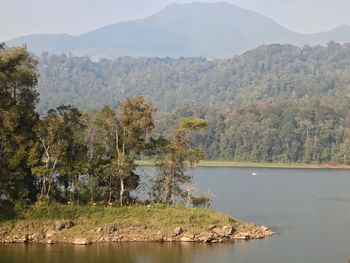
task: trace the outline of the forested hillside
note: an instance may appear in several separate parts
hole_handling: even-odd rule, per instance
[[[339,45],[332,42],[325,47],[320,46],[299,48],[288,45],[277,45],[263,46],[239,56],[224,60],[209,60],[201,58],[139,58],[123,57],[114,61],[104,60],[93,62],[87,57],[62,56],[43,54],[39,59],[38,71],[40,75],[38,89],[41,99],[38,109],[42,115],[49,108],[69,103],[78,106],[83,112],[100,108],[104,105],[115,106],[126,97],[140,95],[154,102],[158,110],[157,117],[159,124],[157,132],[164,131],[173,125],[178,116],[193,114],[205,118],[209,121],[209,128],[205,135],[197,137],[210,158],[257,161],[310,162],[329,162],[350,163],[349,97],[350,91],[350,45]]]

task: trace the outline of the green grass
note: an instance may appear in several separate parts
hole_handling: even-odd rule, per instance
[[[9,231],[13,234],[23,235],[24,232],[30,234],[38,232],[44,233],[53,228],[55,221],[60,220],[71,220],[77,225],[72,228],[60,231],[58,237],[63,239],[81,235],[94,238],[96,229],[100,227],[113,226],[120,228],[125,228],[131,226],[144,227],[144,232],[150,235],[156,235],[159,231],[166,234],[172,232],[174,228],[180,226],[189,231],[196,233],[206,231],[210,225],[228,225],[239,226],[243,223],[227,216],[208,209],[188,208],[158,204],[153,204],[149,207],[141,205],[124,207],[105,207],[83,206],[72,206],[56,204],[52,204],[48,206],[37,204],[22,212],[16,220],[5,221],[0,223],[0,231]]]

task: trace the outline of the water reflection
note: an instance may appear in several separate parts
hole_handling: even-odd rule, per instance
[[[1,257],[0,262],[23,263],[41,262],[60,263],[80,262],[89,263],[97,262],[116,263],[169,263],[212,262],[219,258],[222,259],[226,258],[229,259],[232,252],[233,244],[217,244],[213,245],[207,244],[177,243],[115,243],[111,244],[95,244],[91,246],[74,246],[67,244],[57,244],[53,245],[39,244],[31,244],[25,245],[21,244],[15,245],[0,245]],[[240,244],[244,246],[244,241]]]

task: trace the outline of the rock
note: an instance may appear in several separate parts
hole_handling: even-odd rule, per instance
[[[180,241],[183,242],[191,242],[194,240],[189,237],[185,236],[184,236],[180,238]]]
[[[116,231],[117,231],[117,227],[114,225],[110,225],[112,226],[108,226],[104,228],[106,232],[108,232],[110,234]]]
[[[61,231],[63,229],[68,229],[74,226],[74,222],[70,220],[66,220],[68,221],[56,221],[55,224],[55,229],[59,231]]]
[[[28,237],[28,241],[29,240],[33,242],[40,242],[46,237],[41,233],[36,233]]]
[[[55,224],[55,229],[59,231],[61,231],[64,227],[64,223],[60,221],[56,221]]]
[[[23,238],[19,238],[15,241],[19,243],[24,243],[28,242],[28,239],[27,241],[25,237],[21,237]]]
[[[231,226],[226,226],[226,225],[222,227],[222,229],[225,233],[226,236],[231,235],[233,234],[234,230],[235,229]]]
[[[212,241],[214,237],[213,233],[203,233],[198,236],[198,240],[202,242],[207,243]]]
[[[217,228],[213,228],[212,231],[212,232],[218,236],[219,237],[225,237],[226,235],[225,229],[224,231],[222,228],[215,227]]]
[[[265,236],[263,237],[269,237],[276,234],[276,233],[270,230],[266,230],[268,231],[264,231],[263,235]]]
[[[25,243],[29,241],[29,235],[27,234],[25,234],[23,238],[23,242],[25,242]]]
[[[176,236],[180,235],[184,232],[183,231],[182,227],[178,227],[174,229],[173,234]]]
[[[102,228],[100,227],[98,228],[97,228],[95,232],[98,233],[102,232]]]
[[[246,240],[250,239],[250,234],[247,232],[241,232],[235,235],[234,236],[233,238],[237,240]]]
[[[70,220],[69,220],[65,222],[64,227],[64,228],[68,229],[74,226],[74,222]]]
[[[50,238],[56,234],[56,231],[50,231],[46,232],[45,236],[47,237],[45,238]]]
[[[49,241],[48,239],[46,243],[48,244],[52,244],[50,245],[55,244],[55,241],[50,239],[49,239]]]
[[[220,228],[217,227],[212,229],[211,231],[217,235],[219,237],[228,237],[228,236],[233,234],[234,230],[232,226],[224,226]]]
[[[264,231],[266,231],[271,230],[269,228],[265,226],[261,226],[261,230]]]
[[[167,237],[163,239],[163,241],[168,242],[173,242],[174,240],[174,239],[170,237]]]
[[[75,238],[72,243],[75,245],[89,245],[90,243],[90,241],[88,239],[84,238]]]
[[[185,233],[183,237],[180,238],[180,241],[183,242],[193,242],[195,238],[195,235],[192,233]]]
[[[210,225],[208,229],[210,230],[214,230],[212,229],[217,228],[217,225],[213,224],[214,225]]]

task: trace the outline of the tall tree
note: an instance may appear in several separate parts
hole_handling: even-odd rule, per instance
[[[129,192],[130,188],[126,190],[126,182],[129,182],[129,186],[136,187],[137,176],[134,172],[135,164],[135,157],[145,149],[146,145],[147,135],[154,129],[153,114],[155,110],[152,103],[146,101],[143,97],[139,96],[139,97],[128,98],[123,101],[119,109],[119,119],[118,126],[116,130],[116,155],[111,165],[111,168],[116,176],[118,177],[120,185],[119,192],[119,197],[120,205],[122,206],[124,202],[125,192]]]
[[[202,150],[194,147],[192,141],[194,132],[197,132],[207,127],[208,123],[202,119],[190,117],[185,117],[180,119],[179,126],[175,131],[171,140],[160,149],[160,153],[156,162],[156,166],[158,171],[158,174],[154,181],[153,190],[153,196],[157,199],[169,203],[173,202],[173,196],[181,196],[184,192],[183,186],[188,185],[191,181],[191,177],[186,174],[186,170],[204,158],[204,154]]]
[[[101,111],[95,114],[91,114],[91,119],[88,124],[87,134],[88,148],[89,172],[89,176],[95,177],[95,180],[99,181],[101,185],[107,193],[108,199],[108,203],[111,203],[113,195],[116,191],[117,187],[115,180],[115,174],[110,170],[110,166],[114,155],[115,157],[117,126],[116,112],[109,107],[104,107]]]
[[[118,110],[118,116],[110,107],[105,107],[98,113],[94,116],[89,128],[89,154],[91,173],[98,175],[102,171],[108,194],[108,203],[111,203],[115,192],[119,192],[118,197],[120,205],[124,204],[131,190],[135,189],[138,185],[139,179],[138,175],[134,173],[135,167],[135,158],[146,148],[147,135],[154,129],[153,116],[154,108],[152,103],[148,102],[142,97],[128,98],[122,102]]]
[[[40,188],[40,196],[43,197],[49,198],[52,191],[54,181],[54,177],[59,171],[59,166],[61,162],[61,156],[65,149],[63,147],[60,140],[60,131],[62,128],[61,120],[54,110],[50,110],[48,115],[42,118],[37,124],[35,128],[37,139],[35,144],[30,153],[29,163],[32,169],[33,174],[36,176],[39,188]]]
[[[49,197],[54,186],[54,179],[60,183],[64,190],[63,195],[60,197],[72,201],[74,197],[79,199],[79,190],[77,186],[80,176],[87,173],[87,164],[86,155],[87,149],[85,139],[85,126],[82,119],[82,115],[77,108],[63,105],[57,108],[49,110],[47,116],[42,117],[35,128],[37,138],[35,146],[32,148],[30,156],[30,164],[34,174],[37,177],[41,196]]]
[[[80,111],[75,107],[69,105],[67,106],[63,105],[54,110],[61,120],[61,127],[59,138],[61,147],[63,147],[63,151],[61,153],[61,164],[59,167],[60,179],[67,190],[68,187],[69,193],[69,198],[72,202],[72,198],[79,200],[79,191],[77,184],[79,180],[79,176],[86,174],[88,172],[86,159],[87,149],[85,137],[85,132],[86,126],[83,121],[83,117]]]
[[[23,47],[10,48],[0,45],[0,201],[5,199],[7,200],[24,199],[28,198],[30,193],[34,194],[33,179],[31,172],[27,164],[29,150],[33,143],[35,137],[33,128],[38,120],[38,116],[35,111],[35,107],[38,101],[38,94],[35,89],[37,82],[37,75],[35,70],[36,62]]]

